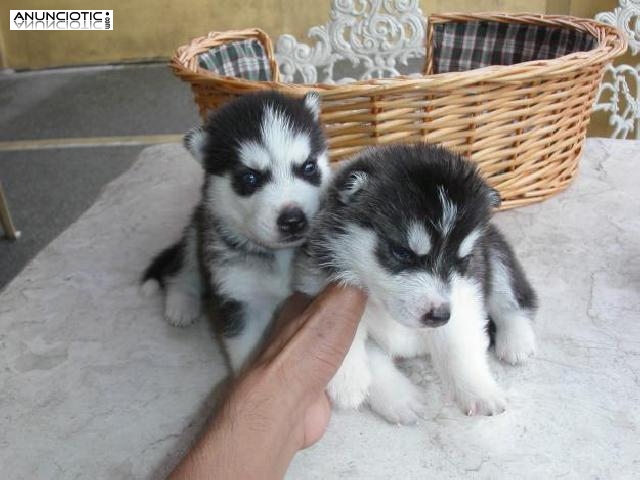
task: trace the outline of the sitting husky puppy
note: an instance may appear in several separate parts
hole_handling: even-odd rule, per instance
[[[534,353],[535,341],[531,321],[536,309],[536,297],[511,249],[497,229],[489,223],[493,207],[499,205],[499,195],[482,180],[474,164],[442,148],[425,144],[406,146],[397,145],[368,150],[344,165],[336,174],[304,251],[300,251],[296,272],[296,287],[305,293],[315,294],[328,282],[341,282],[363,288],[369,295],[367,307],[348,355],[327,389],[336,406],[356,408],[365,403],[381,416],[394,423],[411,423],[416,421],[423,408],[423,394],[394,364],[394,357],[413,357],[429,353],[445,388],[466,414],[490,415],[503,412],[506,399],[490,373],[487,355],[489,343],[488,315],[495,324],[495,352],[506,362],[519,363]]]
[[[305,242],[312,219],[318,210],[322,193],[329,180],[330,173],[326,143],[319,122],[319,97],[313,92],[298,100],[271,92],[245,96],[223,106],[208,119],[204,126],[190,131],[185,138],[185,146],[203,164],[205,175],[201,199],[180,241],[159,254],[143,274],[143,291],[150,293],[162,286],[166,294],[165,313],[169,323],[182,327],[195,320],[201,314],[201,298],[205,292],[213,298],[222,322],[222,336],[233,370],[240,368],[261,338],[276,309],[291,292],[291,267],[295,249]]]

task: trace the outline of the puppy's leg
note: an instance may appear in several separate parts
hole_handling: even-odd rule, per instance
[[[247,303],[225,298],[219,307],[219,312],[222,318],[223,324],[222,338],[226,349],[233,372],[237,374],[255,352],[272,320],[274,311],[273,307],[258,308]]]
[[[201,273],[198,265],[196,232],[194,226],[189,226],[185,232],[185,235],[180,244],[181,248],[181,263],[174,273],[165,279],[166,298],[165,303],[165,316],[171,325],[181,327],[193,323],[199,316],[201,312],[202,282]]]
[[[498,358],[510,364],[515,364],[523,362],[535,353],[536,345],[532,322],[537,306],[536,296],[523,271],[513,251],[494,226],[487,233],[489,252],[490,291],[487,300],[487,309],[496,327],[495,336],[495,352]]]
[[[465,413],[469,415],[491,415],[501,413],[506,405],[504,394],[495,381],[490,371],[487,355],[489,340],[486,330],[486,314],[484,308],[482,295],[478,286],[469,280],[458,278],[452,284],[451,304],[452,308],[450,320],[446,325],[433,329],[427,337],[435,369],[439,374],[446,389]]]
[[[372,382],[369,390],[368,401],[372,410],[391,423],[396,424],[413,424],[423,415],[425,399],[424,394],[419,387],[413,384],[396,366],[392,358],[370,340],[367,344],[367,351],[369,358],[372,377]]]
[[[337,408],[350,409],[357,409],[365,402],[372,379],[366,348],[367,329],[363,318],[358,327],[352,344],[341,366],[327,386],[327,392],[333,403]]]
[[[196,251],[197,251],[195,228],[190,224],[179,242],[167,248],[156,256],[143,274],[141,292],[145,296],[151,296],[162,287],[165,294],[165,315],[170,324],[177,326],[185,326],[197,319],[201,310],[202,282]]]

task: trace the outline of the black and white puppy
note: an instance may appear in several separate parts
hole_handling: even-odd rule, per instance
[[[319,122],[320,98],[312,92],[300,100],[270,92],[245,96],[223,106],[210,117],[204,125],[189,132],[185,138],[185,146],[203,164],[205,175],[201,199],[180,241],[158,255],[143,275],[143,291],[150,293],[163,286],[166,294],[165,313],[170,324],[181,326],[191,323],[200,315],[202,294],[206,292],[213,297],[222,325],[222,336],[233,370],[240,368],[261,338],[278,306],[291,292],[292,261],[295,249],[305,242],[313,218],[319,208],[321,196],[330,176],[326,143]]]
[[[442,148],[425,144],[390,146],[367,150],[346,164],[336,173],[305,249],[300,251],[296,272],[296,288],[314,295],[330,280],[360,287],[369,293],[368,303],[353,344],[342,366],[329,385],[328,391],[334,403],[343,408],[357,408],[366,403],[376,412],[393,423],[411,423],[417,420],[423,407],[423,393],[394,364],[394,358],[430,354],[435,368],[447,391],[466,414],[488,415],[500,413],[505,409],[505,398],[490,371],[486,352],[490,343],[488,319],[495,323],[495,353],[508,364],[521,362],[534,353],[535,339],[531,322],[536,310],[536,296],[511,248],[490,220],[492,209],[500,203],[499,195],[482,180],[474,164]]]

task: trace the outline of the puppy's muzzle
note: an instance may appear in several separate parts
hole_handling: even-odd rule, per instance
[[[282,210],[277,220],[277,224],[280,231],[285,234],[291,235],[295,235],[303,233],[306,230],[308,222],[305,213],[299,207],[293,207]]]

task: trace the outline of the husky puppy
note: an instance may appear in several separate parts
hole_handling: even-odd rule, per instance
[[[414,423],[423,409],[423,394],[394,364],[394,358],[419,356],[429,353],[446,390],[466,414],[491,415],[504,411],[505,398],[490,371],[486,352],[490,342],[488,323],[490,317],[495,327],[495,353],[507,363],[520,363],[535,352],[535,340],[531,323],[536,307],[536,296],[513,252],[497,228],[489,223],[493,207],[499,206],[499,195],[482,180],[474,164],[442,148],[425,144],[391,146],[367,150],[338,170],[327,193],[326,203],[316,217],[315,225],[296,268],[296,288],[313,295],[328,282],[340,282],[363,288],[369,295],[366,310],[348,355],[327,389],[337,407],[357,408],[366,403],[376,412],[393,423]]]
[[[299,100],[270,92],[245,96],[227,104],[214,113],[203,126],[190,131],[183,140],[186,147],[204,166],[204,178],[201,199],[180,241],[159,254],[143,274],[143,291],[150,293],[162,286],[165,292],[165,315],[172,325],[185,326],[200,316],[203,292],[213,298],[221,323],[222,336],[233,370],[239,369],[260,340],[276,309],[291,292],[291,267],[295,249],[304,243],[330,175],[326,142],[319,123],[320,101],[317,94],[311,92]]]

